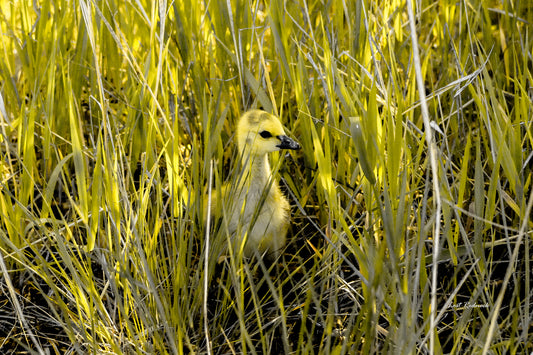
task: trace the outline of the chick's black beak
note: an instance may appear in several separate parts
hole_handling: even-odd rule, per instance
[[[280,144],[276,146],[281,149],[286,149],[297,150],[301,148],[299,144],[299,143],[285,135],[280,135],[276,137],[280,140]]]

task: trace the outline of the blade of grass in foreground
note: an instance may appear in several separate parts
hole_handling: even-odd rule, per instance
[[[436,266],[438,261],[440,249],[440,222],[441,204],[439,180],[438,159],[437,147],[434,143],[433,132],[431,127],[425,92],[424,81],[421,70],[420,58],[418,46],[417,32],[413,10],[413,6],[410,0],[407,0],[407,5],[411,35],[414,64],[414,68],[416,75],[416,79],[420,101],[426,141],[429,152],[432,175],[433,188],[435,208],[435,221],[433,237],[433,264],[431,286],[431,292],[430,335],[430,352],[434,353],[436,347],[438,352],[442,352],[436,335],[437,331],[436,317],[437,305],[437,279],[438,275]]]

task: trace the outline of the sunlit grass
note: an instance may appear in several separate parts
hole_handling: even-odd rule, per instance
[[[82,0],[78,2],[5,2],[0,5],[1,48],[4,60],[0,62],[0,265],[3,276],[0,315],[0,352],[65,353],[271,353],[528,353],[533,351],[533,302],[531,298],[532,227],[533,95],[532,83],[533,7],[528,2],[464,1],[415,2],[411,24],[405,2],[335,1],[326,2],[150,1],[115,2]],[[207,231],[201,217],[209,186],[214,190],[238,177],[234,127],[241,113],[255,106],[276,113],[303,150],[269,157],[292,208],[292,224],[286,249],[279,260],[245,260],[232,253],[220,255],[229,239],[224,221],[213,220]],[[432,133],[434,156],[433,165],[427,135]],[[418,42],[419,65],[414,59],[413,41]],[[416,70],[426,98],[422,99],[417,85]],[[410,24],[416,25],[416,37],[411,37]]]

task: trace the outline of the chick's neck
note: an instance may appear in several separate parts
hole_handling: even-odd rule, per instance
[[[261,189],[261,190],[269,184],[272,175],[268,158],[268,154],[259,155],[251,154],[245,151],[243,158],[243,171],[245,179],[245,185],[252,189],[254,188]]]

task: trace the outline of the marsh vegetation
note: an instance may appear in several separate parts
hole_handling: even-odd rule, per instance
[[[533,5],[528,1],[345,1],[220,1],[181,1],[46,0],[40,1],[3,1],[0,7],[0,157],[0,352],[51,354],[173,354],[196,353],[231,354],[267,354],[442,353],[523,354],[533,352],[532,241],[533,83]],[[237,158],[235,128],[240,114],[253,107],[274,113],[303,149],[270,156],[270,163],[291,206],[292,220],[283,254],[275,261],[219,255],[229,237],[223,219],[207,228],[201,220],[207,188],[233,182]]]

